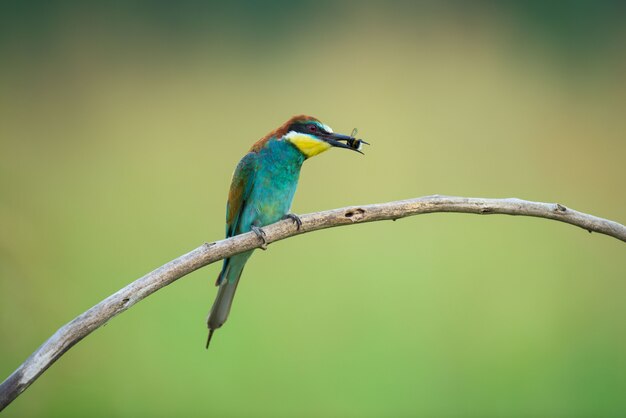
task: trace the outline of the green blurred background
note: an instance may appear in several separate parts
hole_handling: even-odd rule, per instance
[[[223,238],[225,201],[233,167],[253,142],[297,112],[315,115],[341,133],[356,127],[371,144],[365,157],[337,149],[305,163],[293,208],[298,213],[435,194],[487,197],[512,197],[553,202],[622,222],[626,222],[626,34],[622,2],[422,2],[418,3],[312,2],[78,2],[3,1],[0,6],[0,377],[4,379],[58,327],[141,275],[204,242]],[[449,214],[434,215],[328,230],[276,243],[249,261],[229,322],[217,333],[210,351],[204,351],[206,315],[213,299],[219,265],[211,265],[171,285],[110,322],[67,353],[4,412],[5,417],[83,416],[356,417],[424,416],[437,417],[626,417],[626,258],[622,241],[541,219]]]

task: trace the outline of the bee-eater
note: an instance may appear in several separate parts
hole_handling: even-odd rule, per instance
[[[333,147],[345,148],[360,152],[360,144],[365,142],[349,136],[334,133],[330,127],[311,116],[299,115],[291,118],[285,123],[256,142],[238,164],[233,175],[226,208],[226,238],[252,231],[262,240],[264,249],[266,243],[262,227],[290,217],[300,227],[300,219],[295,215],[289,213],[292,201],[297,185],[301,166],[304,161]],[[253,250],[224,259],[216,284],[219,288],[217,295],[207,320],[209,331],[206,347],[208,348],[213,333],[226,322],[238,283],[245,265]]]

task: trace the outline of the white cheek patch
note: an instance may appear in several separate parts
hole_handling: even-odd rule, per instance
[[[284,137],[284,139],[286,139],[292,142],[294,142],[291,140],[293,140],[300,137],[307,137],[311,139],[312,140],[318,140],[316,137],[305,133],[302,133],[294,131],[289,131]]]

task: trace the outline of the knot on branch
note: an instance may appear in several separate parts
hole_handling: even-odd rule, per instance
[[[361,208],[355,208],[357,209],[352,209],[348,210],[345,214],[345,217],[349,219],[353,222],[357,222],[363,219],[365,212],[365,210]]]
[[[125,297],[120,301],[119,306],[120,309],[123,308],[129,303],[130,299],[129,297]]]

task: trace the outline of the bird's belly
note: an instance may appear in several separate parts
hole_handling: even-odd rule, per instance
[[[260,226],[264,226],[278,221],[289,211],[294,193],[289,193],[289,191],[272,191],[270,192],[266,192],[266,196],[262,197],[255,206],[255,209],[257,213],[257,221]]]
[[[277,178],[279,179],[269,177],[266,181],[264,178],[255,190],[255,199],[251,202],[255,212],[255,224],[259,226],[264,226],[279,221],[283,216],[289,212],[297,184],[297,177],[293,181]]]

